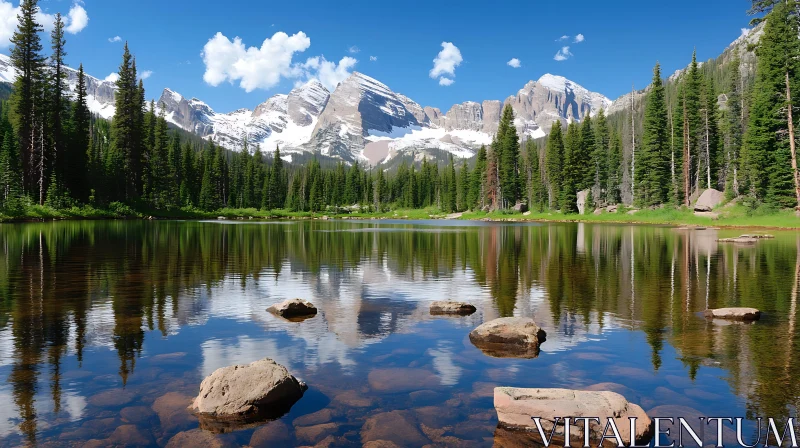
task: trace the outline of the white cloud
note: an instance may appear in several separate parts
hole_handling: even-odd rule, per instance
[[[13,33],[17,26],[17,9],[11,3],[0,0],[0,48],[8,47],[10,43],[10,38],[12,37]]]
[[[119,78],[119,74],[115,72],[114,72],[110,74],[103,80],[105,81],[112,82],[116,82]]]
[[[743,36],[747,36],[750,32],[751,30],[752,29],[744,27],[746,28],[741,28],[741,33],[740,37]]]
[[[123,39],[119,36],[115,36],[113,37],[108,39],[108,41],[112,43],[121,42],[122,40]]]
[[[584,35],[582,34],[577,34],[574,39],[574,43],[580,43],[584,41],[585,39]]]
[[[0,0],[0,48],[5,48],[10,46],[10,40],[18,25],[18,19],[19,7],[14,7],[11,1]],[[87,12],[80,3],[74,2],[65,18],[65,30],[71,34],[76,34],[84,29],[88,24],[89,18]],[[40,8],[36,15],[36,21],[41,24],[45,32],[51,31],[55,20],[55,14],[46,14]]]
[[[378,59],[378,57],[376,56],[370,56],[369,60],[373,62],[377,61]]]
[[[360,51],[359,47],[358,47],[354,45],[354,46],[349,47],[348,52],[352,54],[356,54],[360,52]]]
[[[296,86],[301,84],[303,80],[317,79],[327,88],[332,90],[342,81],[347,78],[358,61],[350,56],[343,57],[339,62],[329,61],[323,56],[310,57],[304,62],[293,62],[294,54],[303,52],[310,47],[310,38],[301,31],[291,36],[283,32],[277,32],[270,38],[265,39],[261,47],[247,47],[238,36],[232,41],[219,32],[205,44],[201,55],[206,68],[203,78],[206,83],[216,86],[226,81],[233,83],[237,81],[245,91],[250,92],[256,89],[269,89],[275,86],[283,79],[293,79]],[[349,51],[358,51],[357,47],[351,47]]]
[[[437,56],[433,61],[434,65],[429,74],[431,78],[436,78],[441,75],[448,74],[455,77],[455,69],[463,60],[460,50],[456,46],[449,42],[442,42],[443,49],[439,52]]]
[[[562,41],[567,40],[571,37],[567,35],[563,35],[559,38],[555,40],[558,41]]]
[[[350,76],[351,70],[358,61],[354,58],[345,55],[338,63],[328,61],[323,57],[314,57],[310,58],[303,64],[299,66],[305,71],[306,77],[318,79],[327,89],[332,91],[343,80]]]
[[[217,86],[225,81],[232,83],[239,80],[239,85],[248,92],[258,89],[268,89],[278,84],[282,77],[295,78],[302,75],[302,71],[292,64],[293,53],[306,51],[310,45],[310,39],[301,31],[289,37],[285,32],[277,32],[270,38],[265,39],[260,48],[256,47],[246,47],[238,36],[232,41],[219,32],[206,43],[201,54],[206,68],[203,78],[205,82],[213,86]]]
[[[455,82],[451,79],[455,76],[455,70],[463,60],[460,50],[452,42],[442,42],[442,49],[433,61],[434,65],[430,71],[429,76],[434,79],[441,77],[439,84],[443,86],[448,86]],[[441,75],[449,75],[451,78],[444,77]]]
[[[145,80],[152,76],[153,72],[154,71],[148,70],[146,70],[142,72],[139,77],[140,79]]]
[[[570,46],[564,46],[558,51],[554,57],[554,60],[559,61],[563,61],[574,55],[569,51]]]
[[[72,34],[77,34],[88,26],[89,18],[87,13],[83,6],[76,2],[73,4],[68,13],[66,21],[67,25],[65,28],[66,32]]]
[[[521,61],[517,58],[513,58],[507,62],[507,65],[513,68],[520,68],[521,66]]]

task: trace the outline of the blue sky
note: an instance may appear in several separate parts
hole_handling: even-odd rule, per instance
[[[311,77],[324,77],[329,84],[355,69],[375,78],[424,105],[447,109],[453,104],[469,100],[502,99],[518,91],[526,82],[548,72],[563,76],[613,99],[630,90],[632,82],[639,88],[649,83],[654,63],[659,59],[666,75],[686,65],[695,46],[700,60],[717,56],[748,24],[749,0],[678,0],[663,2],[618,0],[609,2],[587,1],[416,1],[392,2],[359,0],[343,2],[298,0],[280,1],[139,0],[135,2],[100,0],[41,0],[44,13],[67,12],[79,5],[86,13],[88,24],[77,20],[67,37],[68,63],[75,67],[82,62],[89,74],[102,78],[117,70],[123,42],[110,42],[117,36],[128,42],[141,70],[153,72],[145,81],[148,98],[157,98],[166,86],[188,97],[199,97],[217,111],[225,112],[244,107],[252,108],[273,94],[287,92],[297,83]],[[3,45],[3,27],[10,28],[4,12],[18,5],[18,0],[0,0],[0,52],[8,54],[9,48]],[[444,41],[456,48],[460,58],[449,47],[434,79],[431,72]],[[558,61],[553,58],[565,46],[570,46],[565,60]],[[520,60],[519,69],[506,64],[513,58]],[[264,51],[258,51],[267,38],[271,39]],[[286,39],[272,37],[279,32],[286,33]],[[585,39],[575,43],[578,33]]]

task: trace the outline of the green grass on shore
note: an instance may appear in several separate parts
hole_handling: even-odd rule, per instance
[[[147,219],[151,217],[162,219],[214,219],[221,217],[232,219],[308,219],[321,217],[355,219],[401,219],[416,220],[445,218],[448,214],[434,207],[422,209],[401,209],[384,212],[359,212],[339,215],[327,213],[295,212],[280,209],[276,210],[240,209],[226,208],[212,212],[205,211],[191,207],[167,210],[155,210],[144,207],[132,207],[118,203],[113,203],[106,207],[100,208],[89,205],[60,210],[45,206],[29,205],[14,215],[0,213],[0,222],[72,219]],[[640,211],[630,214],[622,207],[619,212],[581,215],[550,212],[524,214],[505,211],[487,213],[483,212],[464,212],[459,219],[467,220],[577,222],[622,223],[739,227],[800,228],[800,219],[790,210],[755,210],[739,205],[732,205],[718,209],[719,217],[715,219],[695,215],[691,210],[667,208]]]
[[[583,215],[573,214],[563,214],[556,212],[532,213],[526,216],[518,213],[495,212],[491,213],[473,212],[463,213],[462,219],[521,220],[565,222],[630,223],[643,224],[683,225],[700,226],[735,227],[800,228],[800,219],[790,210],[777,210],[765,211],[755,210],[739,205],[734,205],[718,211],[719,215],[717,219],[695,215],[693,211],[683,208],[679,209],[667,208],[648,210],[640,210],[628,215],[626,208],[615,213],[587,214]]]

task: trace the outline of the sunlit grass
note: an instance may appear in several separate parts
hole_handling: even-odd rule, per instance
[[[316,219],[324,217],[335,219],[402,219],[417,220],[445,218],[448,214],[435,207],[420,209],[400,209],[377,212],[355,212],[349,213],[345,211],[299,212],[282,209],[271,210],[226,208],[210,212],[189,206],[169,209],[154,209],[144,206],[130,206],[119,203],[113,203],[105,207],[96,207],[89,205],[77,206],[66,209],[56,209],[29,203],[13,215],[0,211],[0,222],[10,221],[75,219],[146,219],[151,217],[161,219],[215,219],[219,217],[230,219]],[[714,219],[695,215],[690,209],[665,207],[664,208],[639,210],[633,214],[628,214],[629,209],[622,207],[616,213],[586,214],[563,214],[551,211],[525,214],[506,211],[490,212],[464,212],[459,219],[468,220],[529,221],[630,223],[674,225],[748,227],[800,228],[800,219],[790,210],[752,209],[739,204],[718,209],[719,219]]]

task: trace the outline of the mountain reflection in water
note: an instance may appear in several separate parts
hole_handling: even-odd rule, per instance
[[[497,223],[312,221],[274,223],[79,221],[0,225],[0,378],[0,445],[109,443],[163,446],[176,434],[195,430],[199,422],[185,409],[204,377],[220,367],[271,357],[311,386],[306,395],[281,420],[213,437],[234,445],[292,446],[327,441],[333,446],[357,445],[380,437],[404,446],[418,443],[492,445],[497,421],[491,400],[494,386],[586,388],[594,386],[618,391],[647,410],[660,406],[706,415],[783,417],[794,413],[799,400],[797,315],[800,233],[782,232],[751,247],[720,244],[715,239],[739,235],[735,230],[682,230],[668,227],[573,224],[501,224]],[[466,334],[481,323],[500,316],[532,316],[548,335],[538,359],[499,359],[487,357],[470,344]],[[285,321],[265,311],[270,304],[295,296],[312,301],[320,311],[316,317],[299,323]],[[710,322],[698,314],[708,307],[749,306],[763,310],[762,320],[751,325]],[[427,312],[430,302],[451,299],[470,302],[479,310],[469,317],[433,317]],[[375,434],[374,426],[407,429]]]

